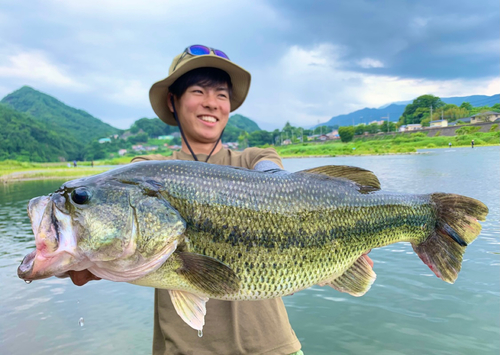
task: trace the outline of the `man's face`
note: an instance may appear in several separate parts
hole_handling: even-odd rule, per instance
[[[190,143],[213,143],[217,140],[228,121],[230,110],[230,99],[227,84],[221,84],[214,87],[202,87],[198,85],[189,86],[180,99],[175,99],[176,110],[183,130],[186,137]]]

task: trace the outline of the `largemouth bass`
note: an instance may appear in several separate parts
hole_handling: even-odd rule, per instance
[[[342,166],[327,166],[289,174],[279,174],[186,161],[158,161],[135,163],[101,174],[68,182],[52,194],[32,199],[28,207],[37,249],[25,257],[18,269],[19,277],[28,281],[55,276],[63,277],[71,270],[89,270],[98,277],[169,290],[175,309],[185,322],[195,329],[202,330],[206,311],[205,304],[211,298],[226,300],[257,300],[286,296],[319,283],[358,297],[367,292],[376,276],[363,255],[372,249],[399,242],[410,242],[417,254],[439,278],[452,284],[457,278],[465,249],[479,234],[488,209],[481,201],[459,195],[438,193],[423,195],[383,193],[376,175],[364,169]]]

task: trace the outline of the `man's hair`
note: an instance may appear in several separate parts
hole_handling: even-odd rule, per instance
[[[178,98],[180,98],[190,86],[198,85],[204,88],[211,87],[215,87],[222,84],[227,84],[230,99],[232,96],[232,85],[230,76],[223,70],[211,67],[202,67],[200,68],[194,69],[182,75],[169,87],[169,91]]]

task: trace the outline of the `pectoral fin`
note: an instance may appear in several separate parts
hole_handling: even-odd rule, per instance
[[[364,256],[360,256],[353,265],[340,276],[329,283],[326,284],[341,292],[345,292],[357,297],[364,295],[370,288],[376,278],[376,274],[366,260]]]
[[[202,291],[210,295],[223,295],[237,292],[240,287],[240,282],[239,278],[231,268],[214,258],[198,254],[186,252],[180,252],[176,255],[180,258],[182,265],[176,272],[187,279],[189,282]]]
[[[204,318],[206,314],[206,303],[209,299],[208,297],[200,296],[184,291],[180,291],[168,290],[174,307],[177,313],[188,325],[194,329],[201,331],[205,323]]]

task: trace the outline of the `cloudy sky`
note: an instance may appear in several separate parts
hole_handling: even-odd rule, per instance
[[[391,102],[409,100],[423,94],[432,94],[443,97],[479,94],[492,95],[500,92],[500,65],[499,0],[482,0],[478,2],[467,0],[331,0],[315,1],[283,0],[186,0],[178,1],[156,0],[143,1],[135,0],[52,0],[36,1],[0,0],[0,98],[26,84],[51,95],[71,106],[82,109],[116,127],[127,128],[139,117],[156,117],[149,105],[148,92],[151,84],[166,77],[172,58],[190,44],[204,44],[224,51],[232,60],[252,72],[252,86],[246,102],[237,112],[253,119],[264,129],[282,128],[286,121],[298,126],[308,126],[365,107],[378,107]]]

